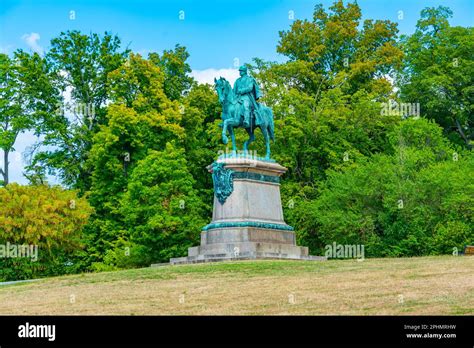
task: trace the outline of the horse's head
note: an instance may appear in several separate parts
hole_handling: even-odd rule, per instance
[[[232,89],[229,83],[225,78],[221,77],[217,80],[218,79],[214,78],[215,85],[215,89],[218,95],[219,101],[223,106],[226,102],[230,101],[231,97]]]

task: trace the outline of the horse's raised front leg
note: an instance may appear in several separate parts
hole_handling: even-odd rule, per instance
[[[227,119],[223,121],[222,132],[222,140],[224,144],[227,144],[228,142],[228,138],[226,134],[227,134],[228,122],[229,124],[230,119]]]

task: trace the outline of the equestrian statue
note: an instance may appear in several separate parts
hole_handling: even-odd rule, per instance
[[[249,145],[255,140],[254,132],[256,128],[260,128],[264,138],[266,146],[266,159],[270,159],[270,139],[274,141],[274,126],[272,109],[258,102],[261,96],[260,89],[255,79],[249,75],[246,66],[241,66],[239,69],[240,77],[235,82],[233,90],[228,81],[224,78],[214,79],[215,84],[215,88],[222,106],[222,140],[224,144],[228,143],[227,133],[231,136],[233,151],[237,152],[235,139],[234,128],[244,128],[250,137],[244,143],[243,147],[244,153],[247,153]]]

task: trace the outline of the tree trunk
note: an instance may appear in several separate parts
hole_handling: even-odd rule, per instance
[[[6,186],[9,182],[9,164],[8,159],[9,155],[9,151],[5,150],[4,153],[4,168],[3,172],[4,180],[4,186]]]
[[[455,121],[458,132],[461,136],[465,142],[468,148],[471,149],[472,149],[472,145],[471,145],[469,140],[467,136],[464,133],[462,129],[462,127],[458,119],[456,117]]]

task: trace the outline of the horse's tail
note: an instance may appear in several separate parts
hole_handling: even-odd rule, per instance
[[[268,117],[268,130],[271,140],[273,140],[275,143],[274,128],[274,120],[273,113],[271,109],[272,108],[267,108],[268,112],[267,111]]]

